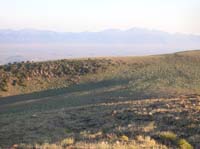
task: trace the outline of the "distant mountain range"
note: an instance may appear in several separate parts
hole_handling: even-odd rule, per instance
[[[111,29],[98,32],[81,32],[77,33],[71,32],[58,32],[38,30],[31,29],[17,30],[0,30],[0,43],[53,43],[77,43],[81,44],[85,43],[90,44],[181,44],[179,43],[184,44],[190,45],[191,44],[196,44],[200,45],[200,36],[195,35],[179,34],[181,33],[172,34],[165,32],[161,31],[144,29],[138,28],[131,28],[133,29],[125,30]]]
[[[11,62],[17,62],[29,60],[34,61],[39,61],[60,59],[71,58],[107,56],[133,56],[150,55],[171,53],[179,51],[192,50],[196,49],[200,49],[200,36],[195,35],[179,34],[181,33],[172,34],[165,32],[161,31],[144,29],[138,28],[131,28],[133,29],[125,30],[111,29],[98,32],[59,32],[39,30],[32,29],[16,30],[0,30],[0,65],[5,64]]]

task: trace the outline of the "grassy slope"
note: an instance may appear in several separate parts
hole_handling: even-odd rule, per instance
[[[37,93],[1,98],[0,103],[0,141],[2,146],[11,145],[15,143],[41,143],[47,141],[53,143],[61,140],[66,137],[73,137],[78,141],[85,141],[94,142],[94,140],[107,140],[107,135],[114,134],[115,141],[122,135],[126,135],[133,140],[138,135],[150,136],[160,142],[158,133],[162,131],[171,131],[177,133],[178,137],[188,139],[194,145],[198,144],[199,130],[200,120],[198,115],[199,109],[199,97],[195,97],[195,100],[189,97],[185,101],[180,98],[145,100],[136,100],[147,98],[170,97],[185,94],[198,93],[200,88],[200,51],[194,51],[192,52],[185,52],[168,55],[141,57],[117,58],[110,58],[106,64],[104,69],[99,69],[94,74],[93,72],[80,75],[80,79],[76,82],[65,88],[49,90]],[[94,139],[86,139],[79,134],[84,131],[91,134],[102,132],[101,136]],[[61,81],[60,87],[65,84],[62,81],[66,76],[55,78]],[[145,132],[144,129],[150,124],[153,128]],[[28,92],[32,86],[24,87],[24,92]],[[46,83],[45,89],[52,85],[50,80],[50,84]],[[44,84],[44,78],[40,77]],[[27,81],[26,84],[32,84]],[[9,94],[13,93],[8,90]],[[20,93],[19,89],[16,93]],[[39,85],[39,90],[42,90]]]
[[[9,74],[7,81],[8,86],[6,91],[0,91],[0,96],[4,96],[28,93],[35,91],[41,91],[45,90],[72,86],[75,84],[83,84],[83,86],[89,86],[92,88],[101,84],[106,87],[106,85],[113,86],[121,86],[124,90],[120,89],[114,93],[120,96],[126,96],[130,95],[133,99],[133,95],[137,98],[153,97],[168,96],[186,93],[199,92],[200,88],[200,51],[191,51],[189,52],[182,52],[169,55],[151,56],[143,57],[109,58],[105,58],[77,60],[67,60],[37,63],[26,63],[21,66],[20,69],[13,69],[18,66],[11,65],[11,70],[1,72],[0,68],[0,74]],[[17,82],[15,86],[12,85],[14,79]],[[0,85],[3,84],[1,80]],[[9,66],[3,66],[6,68]]]

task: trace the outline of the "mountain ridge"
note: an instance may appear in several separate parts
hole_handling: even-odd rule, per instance
[[[94,32],[88,32],[90,31],[82,32],[59,32],[46,30],[30,29],[15,30],[7,29],[1,29],[0,32],[0,43],[21,43],[48,42],[55,42],[76,43],[107,43],[105,44],[112,43],[164,43],[185,42],[192,43],[196,43],[200,41],[200,35],[185,34],[177,33],[170,33],[162,31],[139,28],[131,28],[126,30],[114,29],[107,29],[102,31]]]

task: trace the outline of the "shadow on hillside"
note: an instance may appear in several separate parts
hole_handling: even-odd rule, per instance
[[[129,85],[129,80],[127,79],[121,80],[123,79],[114,79],[110,80],[105,80],[97,82],[91,82],[74,85],[66,88],[55,89],[27,94],[0,98],[0,114],[11,113],[22,113],[27,112],[31,113],[39,111],[39,112],[71,107],[87,105],[94,104],[112,102],[124,101],[129,100],[154,98],[167,97],[172,97],[171,94],[149,91],[148,90],[134,91],[132,89]]]
[[[70,93],[77,92],[92,90],[101,88],[105,87],[109,87],[119,85],[123,85],[127,84],[129,80],[117,80],[114,79],[110,80],[105,80],[97,82],[90,82],[86,83],[78,84],[63,88],[53,89],[43,91],[39,92],[36,92],[28,94],[18,95],[6,97],[0,97],[0,105],[7,104],[11,102],[16,102],[26,100],[30,100],[40,98],[54,96]]]

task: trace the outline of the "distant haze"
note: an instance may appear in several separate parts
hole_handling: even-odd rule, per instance
[[[200,0],[0,0],[0,64],[29,60],[38,61],[66,58],[92,57],[105,56],[130,56],[147,55],[169,53],[186,50],[200,49]]]
[[[0,29],[20,29],[29,28],[67,32],[98,31],[110,28],[114,28],[127,29],[133,27],[139,27],[144,28],[161,30],[174,33],[176,32],[196,34],[200,34],[200,0],[0,0]]]
[[[4,64],[10,62],[31,60],[36,61],[59,59],[68,58],[90,57],[109,56],[129,56],[148,55],[169,53],[186,50],[200,49],[200,36],[195,35],[179,34],[172,34],[165,32],[155,30],[151,30],[138,28],[133,28],[128,30],[122,30],[112,29],[106,30],[99,32],[82,32],[78,33],[68,32],[57,32],[38,30],[0,30],[0,64]]]

